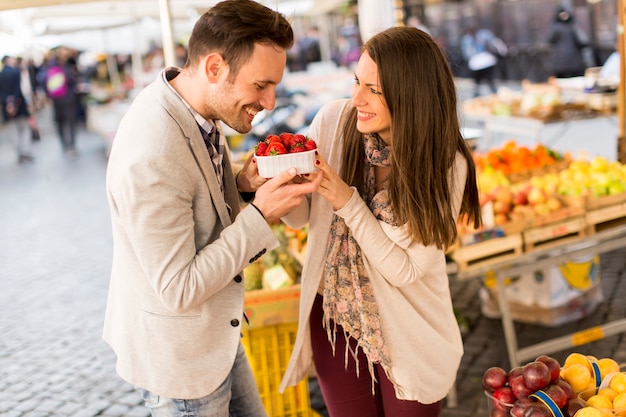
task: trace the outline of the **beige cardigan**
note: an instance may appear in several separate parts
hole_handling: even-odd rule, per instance
[[[448,281],[444,252],[434,247],[427,247],[410,239],[404,227],[395,227],[377,220],[355,190],[349,202],[335,213],[344,219],[362,249],[378,304],[385,341],[389,349],[396,395],[399,399],[416,400],[425,403],[432,403],[444,398],[454,383],[463,350],[462,340],[453,310]],[[281,392],[288,386],[294,385],[311,370],[312,360],[309,319],[312,305],[321,281],[326,247],[333,210],[330,204],[318,194],[314,194],[309,201],[290,213],[284,220],[290,226],[298,228],[309,222],[307,254],[302,273],[299,326],[292,354],[280,388]],[[320,153],[337,172],[340,167],[340,147],[338,143],[342,117],[351,106],[350,100],[337,100],[326,105],[315,118],[308,135],[317,141]],[[458,215],[467,173],[467,166],[464,158],[458,153],[456,160],[455,178],[450,182],[454,191],[452,212]]]
[[[156,81],[139,94],[119,125],[110,156],[106,184],[111,213],[114,248],[109,294],[104,325],[104,339],[117,353],[117,371],[122,378],[134,385],[170,398],[193,399],[209,395],[223,382],[232,368],[239,344],[244,306],[244,284],[239,275],[244,267],[279,244],[270,226],[252,206],[239,211],[240,202],[227,149],[224,161],[224,197],[195,119],[160,74]],[[229,215],[227,204],[233,209]]]

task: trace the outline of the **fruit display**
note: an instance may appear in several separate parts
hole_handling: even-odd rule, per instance
[[[538,144],[531,148],[527,146],[519,144],[514,140],[510,140],[504,143],[502,147],[490,149],[484,153],[475,153],[474,160],[478,170],[484,169],[488,166],[507,175],[514,173],[531,172],[536,169],[548,167],[555,164],[560,161],[571,159],[571,155],[558,152],[541,144]]]
[[[489,402],[490,417],[601,417],[626,416],[626,373],[620,372],[620,367],[616,361],[610,358],[597,358],[573,352],[565,360],[562,366],[556,359],[547,355],[541,355],[531,362],[507,371],[500,367],[491,367],[483,373],[482,384]]]
[[[491,115],[498,116],[512,116],[532,118],[547,121],[565,119],[579,113],[583,115],[593,114],[597,107],[592,105],[584,92],[574,95],[564,92],[556,79],[552,79],[547,83],[533,83],[523,79],[521,92],[507,87],[500,87],[496,94],[465,100],[463,104],[463,112],[468,115],[487,116]]]
[[[273,290],[293,285],[299,282],[301,270],[302,254],[306,248],[307,234],[307,227],[297,230],[291,228],[283,223],[279,222],[271,225],[274,232],[277,237],[280,244],[277,248],[267,253],[262,257],[244,269],[244,280],[245,290],[249,291],[263,289],[271,289]]]
[[[536,145],[533,149],[518,144],[512,140],[505,143],[503,147],[475,154],[480,202],[483,207],[483,216],[487,227],[500,226],[510,222],[527,221],[561,211],[565,208],[578,209],[578,215],[587,202],[594,198],[622,194],[626,195],[626,165],[596,155],[589,160],[573,160],[569,154],[561,154],[543,145]],[[573,213],[564,213],[565,217]]]
[[[284,132],[279,135],[271,134],[257,144],[254,150],[258,167],[259,175],[266,178],[271,178],[292,167],[296,168],[299,174],[305,174],[313,171],[314,167],[315,153],[317,146],[315,141],[301,134],[297,134]]]

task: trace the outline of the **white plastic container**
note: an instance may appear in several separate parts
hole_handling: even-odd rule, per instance
[[[257,163],[260,177],[271,178],[292,167],[296,168],[299,175],[312,172],[314,168],[315,154],[315,150],[308,151],[270,156],[255,156]]]

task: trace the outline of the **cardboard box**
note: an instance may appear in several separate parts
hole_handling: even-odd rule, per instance
[[[541,269],[524,274],[518,278],[505,280],[505,294],[513,319],[522,322],[552,326],[557,326],[561,324],[583,318],[591,314],[603,300],[603,295],[600,283],[599,266],[599,256],[594,256],[574,260],[552,267]],[[495,318],[500,316],[500,312],[497,291],[493,277],[487,277],[484,288],[480,291],[481,303],[481,310],[485,316]]]
[[[250,327],[255,328],[286,323],[293,323],[298,321],[300,290],[300,284],[273,290],[257,290],[245,292],[244,310],[250,322]]]
[[[543,308],[536,306],[529,306],[513,302],[509,302],[509,307],[513,320],[526,323],[554,327],[584,318],[588,316],[594,312],[600,303],[604,301],[603,293],[600,284],[597,284],[566,303],[560,306],[552,308]],[[479,292],[481,300],[481,311],[486,317],[493,318],[500,318],[501,315],[496,294],[483,287]]]
[[[523,305],[549,309],[561,306],[578,297],[595,285],[600,281],[599,268],[599,256],[586,256],[551,267],[540,269],[526,273],[514,279],[507,279],[505,293],[508,301]],[[494,277],[487,277],[484,284],[492,293],[496,295],[495,281]]]

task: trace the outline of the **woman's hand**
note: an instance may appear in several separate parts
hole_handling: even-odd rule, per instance
[[[324,159],[318,154],[316,157],[315,165],[324,176],[318,189],[316,192],[330,202],[335,210],[342,209],[352,196],[353,191],[337,174],[332,167],[328,165]]]

